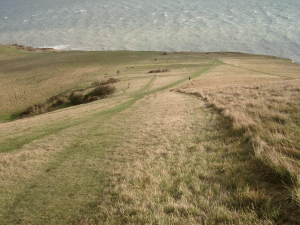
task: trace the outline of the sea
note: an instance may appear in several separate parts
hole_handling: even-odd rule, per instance
[[[300,64],[300,0],[142,0],[0,0],[0,44],[11,44],[15,43],[35,47],[48,47],[65,50],[123,50],[146,51],[182,51],[205,52],[227,51],[271,55],[288,58]]]

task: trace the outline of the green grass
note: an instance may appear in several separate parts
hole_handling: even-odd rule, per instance
[[[18,119],[20,115],[20,113],[12,113],[14,114],[4,115],[0,115],[0,123],[4,122],[8,122]]]

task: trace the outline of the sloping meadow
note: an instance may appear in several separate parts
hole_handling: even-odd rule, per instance
[[[246,57],[247,65],[243,63],[243,59],[234,60],[228,57],[221,61],[228,62],[203,77],[198,82],[194,82],[177,91],[197,95],[206,101],[208,105],[212,107],[230,121],[232,131],[240,133],[243,140],[254,157],[264,168],[263,172],[266,179],[286,188],[290,195],[289,199],[282,199],[299,206],[300,202],[300,113],[300,79],[299,66],[283,60],[277,65],[278,69],[277,73],[271,73],[277,69],[270,65],[267,59],[256,60],[258,58],[252,60]],[[268,72],[268,68],[272,68],[273,71]],[[210,77],[210,81],[203,78]],[[281,70],[284,65],[286,70]],[[265,66],[267,61],[269,67]],[[230,68],[234,70],[225,70]],[[264,71],[259,69],[264,68]]]

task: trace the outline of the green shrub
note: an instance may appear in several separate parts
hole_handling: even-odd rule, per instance
[[[116,83],[120,81],[119,79],[111,78],[110,77],[107,81],[107,85],[108,84]]]
[[[86,100],[90,97],[95,96],[99,96],[101,98],[105,97],[112,94],[116,92],[116,88],[114,86],[106,85],[103,85],[99,86],[95,88],[94,89],[94,90],[87,94],[84,98]]]
[[[150,73],[159,73],[170,72],[170,70],[168,69],[155,69],[157,70],[152,70],[148,72]]]
[[[48,103],[48,106],[49,104],[51,108],[54,108],[62,105],[67,102],[68,102],[68,99],[65,97],[58,96],[54,96],[50,98],[47,103]]]
[[[59,97],[59,95],[56,100],[57,101],[53,101],[55,102],[50,106],[55,107],[57,107],[62,105],[67,102],[69,101],[65,98],[63,97]]]
[[[109,79],[105,81],[103,80],[97,80],[92,83],[92,87],[96,87],[109,84],[115,83],[119,82],[119,79],[111,78],[109,78]]]
[[[84,103],[84,97],[83,93],[78,91],[74,91],[68,98],[71,103],[75,105],[81,104]]]
[[[20,114],[20,116],[21,118],[29,116],[36,115],[42,112],[42,110],[44,106],[44,104],[36,104],[34,105],[29,107],[24,111]]]
[[[86,95],[84,98],[84,99],[86,102],[90,102],[94,101],[99,100],[99,97],[97,96],[90,96]]]

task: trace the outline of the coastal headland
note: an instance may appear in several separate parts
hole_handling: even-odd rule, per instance
[[[291,60],[272,56],[227,52],[154,52],[114,51],[60,51],[28,47],[19,45],[7,46],[1,45],[0,53],[0,224],[300,224],[300,176],[300,66]]]

